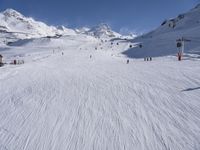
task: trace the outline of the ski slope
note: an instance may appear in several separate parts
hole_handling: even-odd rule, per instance
[[[200,150],[200,72],[200,59],[188,57],[183,62],[178,62],[176,57],[171,56],[154,58],[152,62],[144,62],[143,59],[130,59],[130,64],[126,64],[126,57],[117,53],[126,45],[120,45],[118,50],[116,45],[113,49],[109,48],[108,44],[102,45],[103,49],[94,50],[95,46],[99,45],[99,41],[80,37],[74,41],[72,37],[64,37],[65,39],[51,41],[43,46],[39,46],[37,40],[30,44],[18,47],[8,47],[11,49],[0,52],[5,56],[6,61],[10,61],[15,58],[20,58],[25,60],[25,64],[17,66],[6,65],[0,69],[0,150],[112,150]]]
[[[176,17],[172,19],[165,20],[159,27],[152,31],[146,34],[139,36],[132,40],[130,40],[134,43],[140,43],[142,44],[142,48],[138,47],[133,47],[123,53],[126,55],[132,58],[156,57],[157,57],[169,55],[176,55],[179,49],[177,47],[177,40],[181,39],[182,38],[187,39],[187,42],[185,42],[185,51],[186,53],[195,54],[200,54],[200,49],[199,45],[200,41],[200,14],[200,4],[194,8],[185,13],[181,14]]]

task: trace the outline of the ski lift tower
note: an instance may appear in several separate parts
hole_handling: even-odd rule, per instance
[[[183,56],[184,55],[185,47],[185,42],[189,42],[192,41],[183,37],[180,39],[175,40],[177,41],[177,48],[181,48],[181,52]]]

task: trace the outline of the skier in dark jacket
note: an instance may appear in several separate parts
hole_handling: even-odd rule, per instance
[[[129,64],[129,58],[127,61],[127,64]]]

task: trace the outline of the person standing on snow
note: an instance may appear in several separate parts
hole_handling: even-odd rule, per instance
[[[180,52],[178,52],[178,61],[181,61],[182,59],[182,53]]]
[[[127,61],[127,64],[129,64],[129,58]]]

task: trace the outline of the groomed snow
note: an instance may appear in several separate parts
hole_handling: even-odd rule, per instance
[[[34,43],[20,47],[15,47],[0,52],[5,56],[5,61],[10,61],[16,58],[24,59],[26,64],[17,66],[7,65],[0,68],[0,149],[3,150],[200,150],[200,112],[200,59],[187,57],[183,62],[178,62],[176,57],[171,56],[167,57],[153,58],[153,62],[144,62],[143,59],[130,59],[130,64],[125,64],[128,58],[117,54],[117,45],[113,50],[107,46],[103,47],[103,50],[94,50],[99,43],[94,39],[80,38],[73,42],[73,38],[66,37],[65,42],[61,41],[52,41],[48,44],[42,47]],[[21,57],[15,57],[20,54]]]

